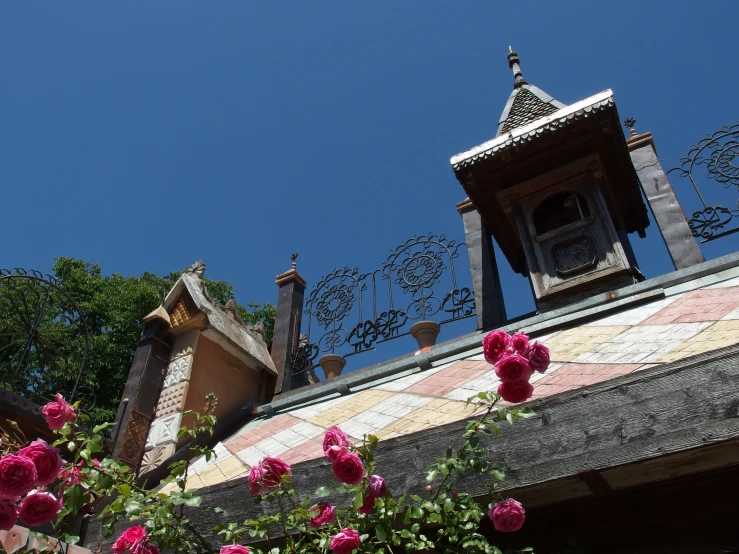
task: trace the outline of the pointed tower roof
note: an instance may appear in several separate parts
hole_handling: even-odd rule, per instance
[[[508,63],[514,74],[514,88],[509,97],[499,121],[496,136],[502,135],[536,120],[549,115],[566,106],[537,87],[529,84],[523,77],[520,67],[520,58],[509,45]]]

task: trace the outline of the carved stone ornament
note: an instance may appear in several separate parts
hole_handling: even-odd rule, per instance
[[[206,270],[206,265],[201,259],[192,264],[186,271],[186,272],[191,274],[199,278],[199,279],[203,277]]]
[[[155,418],[158,419],[183,410],[189,384],[189,381],[183,381],[170,387],[164,388],[161,393],[156,407]]]
[[[174,454],[176,448],[174,443],[170,443],[165,445],[154,448],[144,453],[139,471],[139,475],[142,475],[160,466]]]
[[[193,355],[186,355],[186,356],[173,360],[168,367],[164,382],[164,387],[167,388],[186,380],[189,380],[191,373],[193,359]]]
[[[177,439],[177,435],[180,425],[182,417],[182,413],[176,413],[169,416],[159,419],[154,420],[151,424],[147,440],[145,449],[150,450],[158,446],[164,445],[168,443],[176,443]]]

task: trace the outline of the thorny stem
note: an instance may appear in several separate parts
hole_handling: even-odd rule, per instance
[[[283,531],[284,539],[286,543],[288,539],[288,534],[287,530],[284,505],[281,494],[277,496],[280,507],[281,523]]]
[[[199,541],[208,551],[215,551],[214,549],[203,536],[199,533],[195,527],[193,527],[189,522],[184,525]]]
[[[498,400],[496,398],[489,406],[486,412],[480,417],[475,426],[475,434],[472,436],[476,436],[479,432],[479,427],[486,419],[489,416]],[[431,500],[431,502],[434,502],[438,496],[443,486],[449,478],[452,473],[451,471],[445,475],[436,490],[434,495]],[[466,442],[457,450],[457,459],[466,451],[467,443]]]

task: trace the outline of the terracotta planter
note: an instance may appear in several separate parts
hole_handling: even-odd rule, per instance
[[[329,379],[340,375],[346,364],[346,359],[342,356],[334,354],[328,354],[323,356],[319,360],[319,364],[322,368],[327,379]]]
[[[431,321],[419,321],[411,326],[410,333],[416,340],[420,349],[421,349],[435,345],[437,337],[440,331],[440,326],[438,323]]]

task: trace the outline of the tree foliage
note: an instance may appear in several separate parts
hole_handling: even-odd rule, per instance
[[[94,422],[113,420],[143,327],[142,318],[158,306],[182,273],[173,272],[163,277],[147,271],[140,276],[125,277],[119,274],[104,276],[99,265],[74,258],[60,257],[55,260],[51,273],[63,291],[73,299],[87,326],[89,346],[81,383],[95,400],[95,405],[89,412]],[[80,367],[82,348],[66,347],[58,354],[64,357],[65,375],[56,376],[46,388],[38,374],[45,371],[29,372],[29,379],[33,380],[33,388],[39,395],[48,397],[58,390],[71,390],[76,372],[71,368]],[[271,342],[276,307],[268,303],[261,305],[252,302],[247,307],[239,306],[239,315],[247,324],[263,323],[268,348]],[[225,304],[234,297],[232,285],[225,281],[217,281],[204,278],[209,294],[217,304]],[[0,314],[0,329],[4,319]],[[52,325],[51,320],[44,325]]]

